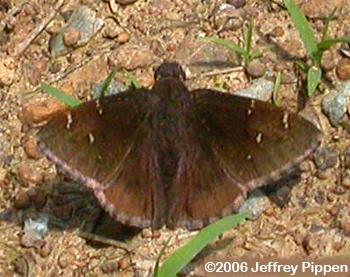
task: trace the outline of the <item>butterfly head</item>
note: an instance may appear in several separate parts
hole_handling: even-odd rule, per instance
[[[166,62],[162,64],[155,70],[155,80],[158,80],[166,78],[176,78],[182,81],[185,81],[186,78],[185,73],[181,66],[176,62]]]

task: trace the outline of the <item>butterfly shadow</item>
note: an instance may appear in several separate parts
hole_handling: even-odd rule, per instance
[[[21,207],[15,204],[6,210],[0,212],[0,222],[3,221],[14,224],[23,224],[30,219],[35,221],[44,218],[48,218],[47,225],[49,230],[72,231],[76,231],[78,235],[86,239],[91,246],[98,248],[110,246],[110,241],[121,242],[128,241],[141,232],[141,229],[134,227],[124,225],[111,218],[99,205],[91,191],[86,187],[70,181],[64,180],[54,180],[30,189],[25,192],[28,197],[27,203],[21,203]]]

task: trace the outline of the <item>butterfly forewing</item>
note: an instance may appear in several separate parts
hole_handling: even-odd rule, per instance
[[[238,208],[248,192],[255,188],[276,180],[287,173],[310,154],[320,143],[320,132],[310,123],[298,115],[290,113],[264,102],[209,90],[196,90],[192,92],[193,97],[191,125],[196,136],[193,143],[189,144],[188,157],[192,163],[183,161],[183,166],[180,161],[178,173],[174,185],[176,197],[170,212],[169,225],[175,224],[193,229],[203,226],[216,219],[232,212]]]
[[[40,146],[44,152],[63,172],[75,180],[88,186],[93,189],[96,196],[103,206],[107,210],[121,222],[142,227],[150,227],[155,210],[154,203],[151,199],[157,198],[157,193],[161,193],[161,189],[156,188],[159,184],[159,169],[157,153],[154,149],[154,144],[151,137],[151,129],[148,125],[149,119],[151,96],[145,89],[121,93],[116,95],[85,103],[78,107],[67,112],[59,114],[48,123],[39,133]]]

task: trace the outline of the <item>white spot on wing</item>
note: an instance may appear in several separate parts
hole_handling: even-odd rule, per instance
[[[73,121],[72,114],[69,112],[67,115],[67,121],[66,128],[69,129],[70,129]]]
[[[285,129],[288,129],[289,128],[288,117],[288,115],[289,117],[288,112],[285,112],[283,116],[283,117],[282,121]]]
[[[90,133],[88,134],[89,140],[89,141],[92,145],[93,142],[94,144],[95,138],[92,133]]]
[[[258,144],[262,142],[262,134],[260,131],[256,137],[256,141]]]

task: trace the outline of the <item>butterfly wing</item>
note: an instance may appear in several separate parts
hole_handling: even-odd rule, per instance
[[[209,90],[194,90],[193,95],[193,103],[191,112],[192,120],[191,126],[194,136],[189,141],[187,149],[183,151],[179,163],[177,175],[173,188],[175,197],[169,213],[168,226],[183,226],[190,229],[200,228],[238,209],[248,192],[271,181],[275,181],[288,172],[309,155],[320,144],[320,133],[316,127],[298,115],[287,112],[268,103]]]
[[[152,94],[144,89],[133,91],[129,91],[85,103],[78,107],[64,113],[60,113],[41,129],[38,135],[40,148],[64,173],[76,181],[84,184],[91,188],[103,207],[120,222],[140,227],[147,227],[157,223],[151,221],[155,218],[157,197],[161,198],[161,189],[155,187],[160,184],[157,153],[152,140],[151,128],[148,124]]]

